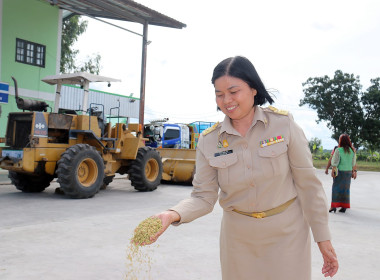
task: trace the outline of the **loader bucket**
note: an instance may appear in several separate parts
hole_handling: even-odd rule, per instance
[[[166,181],[171,181],[171,182],[187,184],[191,184],[195,171],[195,157],[196,151],[192,149],[176,149],[166,148],[161,149],[157,149],[157,150],[162,158],[163,166],[163,170],[162,179]]]

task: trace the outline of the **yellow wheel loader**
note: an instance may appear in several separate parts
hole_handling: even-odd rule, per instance
[[[44,101],[26,100],[18,97],[18,88],[16,79],[12,77],[15,83],[15,95],[18,108],[24,112],[9,113],[5,139],[0,139],[6,146],[0,148],[0,167],[9,171],[9,177],[18,190],[25,192],[43,192],[50,184],[55,177],[60,185],[60,191],[72,198],[91,198],[101,189],[111,183],[116,173],[128,175],[132,185],[137,191],[154,191],[160,183],[163,169],[161,157],[154,149],[145,146],[145,142],[138,124],[111,123],[106,120],[102,104],[88,104],[89,82],[113,82],[119,80],[85,73],[73,73],[45,77],[43,81],[52,85],[57,85],[57,91],[54,110],[47,112],[48,106]],[[58,113],[61,84],[79,84],[84,89],[82,111],[78,112],[72,110],[66,113]]]

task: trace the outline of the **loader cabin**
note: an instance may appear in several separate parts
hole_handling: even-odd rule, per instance
[[[92,118],[84,117],[87,120],[77,124],[79,129],[86,130],[94,130],[97,137],[103,137],[105,133],[106,118],[103,104],[89,104],[89,87],[90,83],[101,82],[105,82],[109,84],[112,82],[119,82],[122,80],[81,72],[77,73],[54,75],[43,78],[42,81],[51,85],[56,85],[55,107],[52,112],[55,113],[65,113],[76,114],[76,111],[60,111],[59,107],[61,94],[61,89],[63,84],[68,85],[79,85],[83,90],[82,112],[88,112],[90,116],[95,115],[98,119],[97,123],[93,123]],[[65,121],[66,116],[62,115],[60,116],[56,114],[49,114],[49,129],[54,129],[57,123],[56,129],[62,128],[62,123],[67,123],[66,131],[69,131],[71,125],[71,121]],[[57,134],[62,135],[62,132]]]
[[[9,113],[19,111],[14,95],[14,84],[11,77],[17,78],[19,89],[19,96],[22,100],[31,99],[46,102],[50,108],[56,107],[55,102],[55,88],[41,81],[45,77],[59,73],[61,43],[62,23],[65,19],[73,15],[83,15],[108,24],[104,19],[109,19],[142,24],[143,28],[141,34],[133,32],[142,38],[142,51],[139,114],[139,122],[143,124],[145,92],[145,77],[148,37],[148,25],[182,29],[187,25],[131,0],[0,0],[0,106],[1,110],[0,127],[0,145],[6,131],[7,119],[6,117]],[[130,31],[115,24],[111,24],[128,32]]]
[[[77,73],[56,75],[48,76],[42,79],[42,81],[48,84],[52,85],[56,85],[55,105],[53,112],[58,114],[59,110],[60,99],[61,93],[61,89],[63,84],[76,85],[80,85],[83,90],[83,94],[82,109],[85,113],[89,108],[88,99],[89,101],[89,84],[96,82],[106,82],[110,84],[112,82],[121,82],[121,80],[102,76],[92,74],[83,72],[79,72]]]

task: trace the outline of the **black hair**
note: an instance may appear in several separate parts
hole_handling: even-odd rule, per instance
[[[247,58],[240,56],[235,56],[223,60],[214,68],[213,75],[211,80],[213,84],[215,84],[215,80],[223,76],[229,76],[241,79],[249,85],[249,86],[257,91],[257,93],[254,98],[254,105],[262,105],[269,101],[271,105],[274,101],[265,88],[263,83],[260,78],[255,68],[251,62]]]

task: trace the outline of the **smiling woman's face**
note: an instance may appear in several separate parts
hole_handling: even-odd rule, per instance
[[[223,76],[217,79],[216,78],[214,85],[215,89],[216,101],[217,105],[222,111],[222,112],[233,120],[240,120],[246,117],[253,116],[254,108],[253,109],[254,102],[254,98],[257,93],[257,91],[249,86],[248,84],[241,79],[229,76]]]

